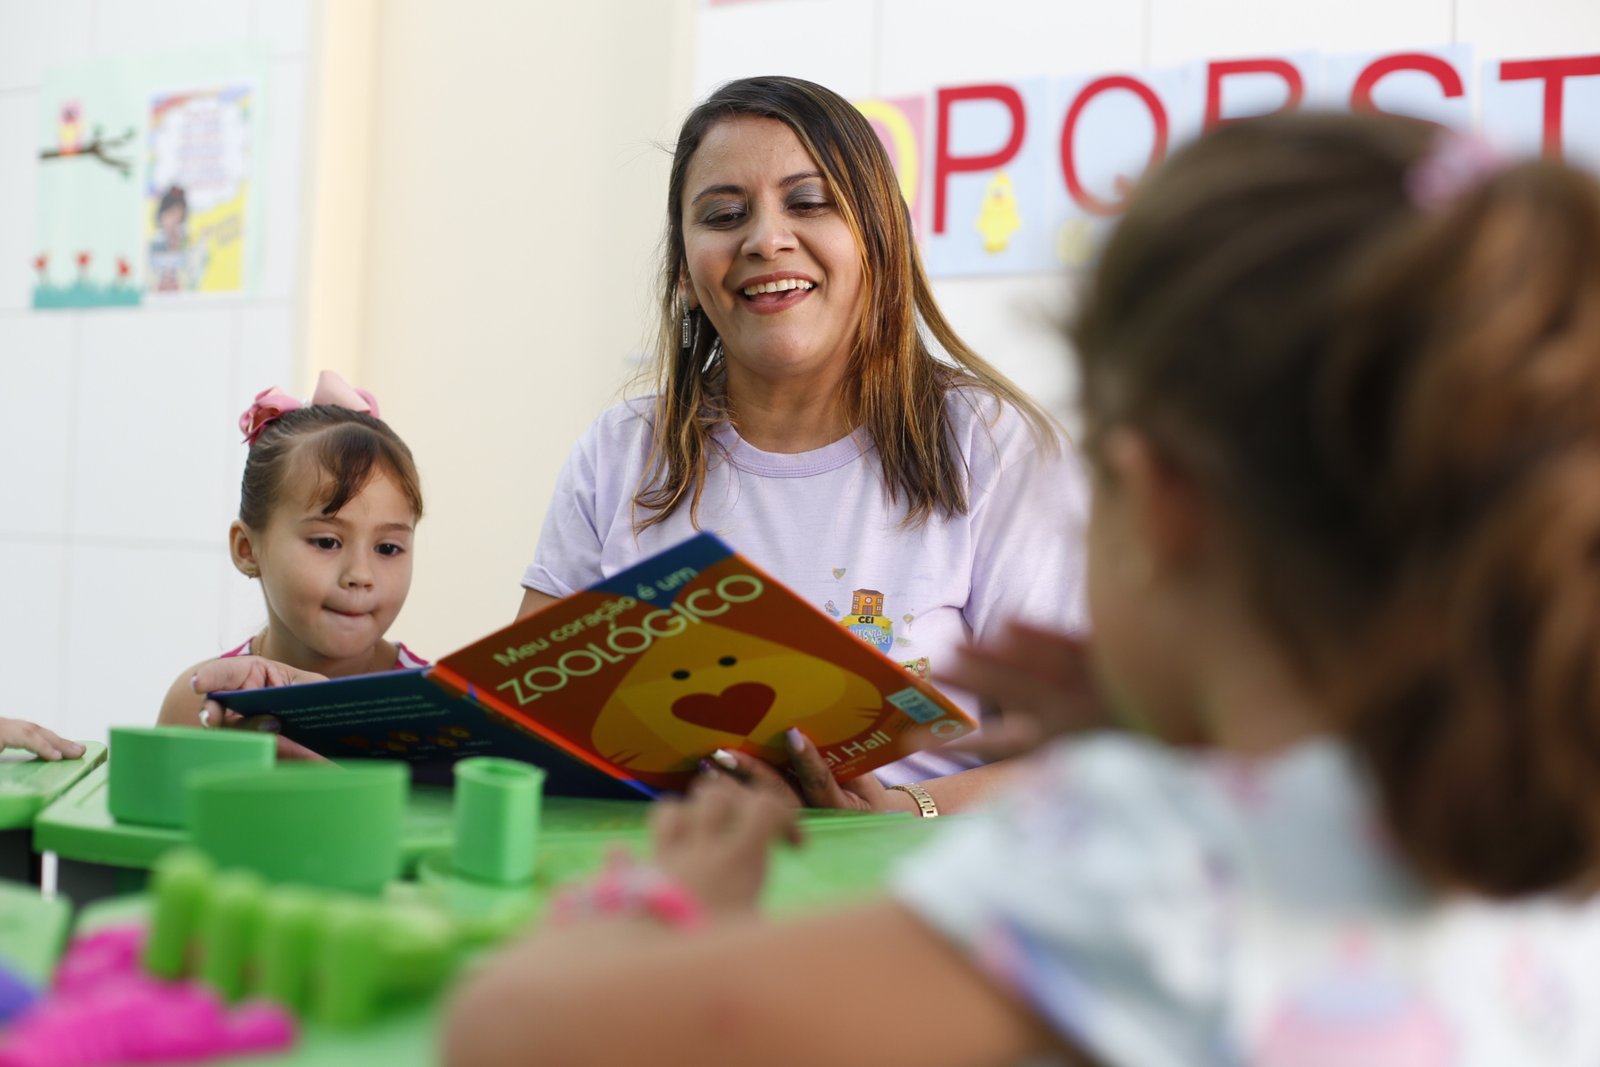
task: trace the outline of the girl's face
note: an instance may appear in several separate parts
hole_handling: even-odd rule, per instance
[[[702,307],[724,343],[731,384],[737,386],[743,375],[773,381],[809,376],[824,379],[842,374],[851,353],[862,309],[864,287],[860,251],[816,164],[787,125],[769,118],[741,117],[720,122],[709,130],[687,166],[681,210],[685,245],[687,297],[691,306]]]
[[[327,674],[386,669],[393,664],[369,665],[406,598],[412,575],[412,542],[415,520],[405,496],[386,472],[376,471],[364,487],[334,515],[322,515],[320,473],[311,463],[295,463],[280,491],[266,531],[244,531],[265,596],[268,612],[267,646],[273,657],[298,667]]]

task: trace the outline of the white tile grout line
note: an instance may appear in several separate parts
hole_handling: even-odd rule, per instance
[[[289,297],[255,298],[241,297],[184,297],[154,305],[141,305],[136,308],[111,307],[78,309],[70,311],[40,310],[26,306],[0,307],[0,317],[41,315],[45,317],[67,315],[77,318],[103,313],[114,314],[149,312],[169,313],[292,309],[293,299]]]
[[[882,74],[884,62],[883,48],[885,36],[884,31],[884,22],[885,16],[884,7],[886,0],[874,0],[873,38],[871,46],[872,66],[872,94],[880,98],[884,93]]]
[[[47,534],[33,534],[0,532],[0,546],[15,545],[37,547],[88,548],[214,553],[223,551],[214,540],[184,539],[149,539],[132,537],[84,536],[55,536]]]
[[[67,474],[67,484],[63,502],[63,530],[71,533],[75,516],[75,474],[80,398],[79,387],[82,379],[83,339],[83,319],[75,313],[72,320],[72,348],[69,377],[65,467]],[[68,714],[69,681],[67,668],[71,660],[71,593],[75,553],[69,550],[62,553],[58,617],[57,715],[64,725]]]
[[[228,395],[224,403],[230,403],[240,396],[241,363],[243,358],[242,343],[244,311],[242,309],[234,313],[234,325],[232,343],[232,357],[230,361],[228,380]],[[216,634],[225,635],[228,622],[228,606],[229,600],[225,584],[219,583],[216,605]],[[232,469],[225,465],[224,470]]]
[[[1150,60],[1152,48],[1153,25],[1152,27],[1153,15],[1152,10],[1153,0],[1142,0],[1142,26],[1141,65],[1143,69],[1148,70],[1151,64]]]

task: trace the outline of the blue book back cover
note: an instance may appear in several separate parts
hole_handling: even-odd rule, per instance
[[[281,735],[333,760],[368,758],[399,759],[412,763],[417,781],[449,783],[452,763],[468,756],[487,755],[522,760],[546,770],[545,791],[551,795],[634,799],[655,794],[652,789],[620,781],[571,757],[467,699],[455,695],[427,678],[427,667],[351,677],[287,687],[214,694],[224,706],[242,715],[270,714],[279,720]]]

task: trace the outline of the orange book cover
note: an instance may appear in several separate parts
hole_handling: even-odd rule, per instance
[[[703,533],[443,658],[429,673],[432,680],[453,689],[612,776],[657,791],[686,789],[701,760],[720,747],[740,751],[786,766],[785,730],[796,726],[814,741],[838,779],[845,780],[972,731],[976,725],[964,710],[739,555],[712,534]]]

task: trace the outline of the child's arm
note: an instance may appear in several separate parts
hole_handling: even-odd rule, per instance
[[[218,691],[293,685],[326,680],[325,676],[255,656],[238,656],[207,659],[181,673],[169,689],[158,717],[158,725],[220,726],[222,711],[206,694]]]
[[[523,598],[518,610],[517,619],[522,619],[550,605],[558,602],[559,598],[531,589],[525,588]]]
[[[86,749],[80,743],[62,738],[49,729],[27,721],[0,717],[0,751],[9,748],[22,748],[45,760],[51,761],[81,757]]]
[[[647,1063],[660,1067],[762,1064],[766,1067],[906,1063],[937,1067],[984,1063],[1005,1064],[1060,1050],[1053,1036],[1024,1007],[1006,995],[903,907],[886,902],[777,923],[748,919],[697,932],[675,932],[642,919],[600,921],[542,932],[502,956],[468,982],[451,1010],[446,1029],[446,1063],[487,1065],[545,1062],[565,1065]]]
[[[205,700],[204,694],[194,688],[193,681],[198,671],[207,661],[203,661],[180,674],[170,687],[162,703],[157,721],[157,725],[176,725],[198,727],[203,725],[200,716]]]
[[[699,929],[677,929],[642,915],[600,916],[540,932],[494,959],[466,984],[450,1010],[445,1034],[447,1062],[493,1065],[549,1062],[567,1065],[647,1062],[657,1065],[841,1065],[1006,1063],[1060,1049],[1054,1036],[1024,1007],[986,979],[949,944],[901,905],[886,902],[779,923],[765,922],[752,912],[770,835],[789,831],[790,820],[770,813],[778,806],[721,781],[700,788],[686,805],[659,802],[653,817],[658,865],[705,905],[711,924]]]
[[[158,717],[158,725],[171,725],[213,727],[232,726],[276,732],[277,724],[243,719],[207,698],[206,694],[217,691],[299,684],[325,680],[325,676],[254,656],[219,657],[203,661],[180,675],[169,689]],[[325,760],[322,756],[281,736],[277,738],[277,759]]]

